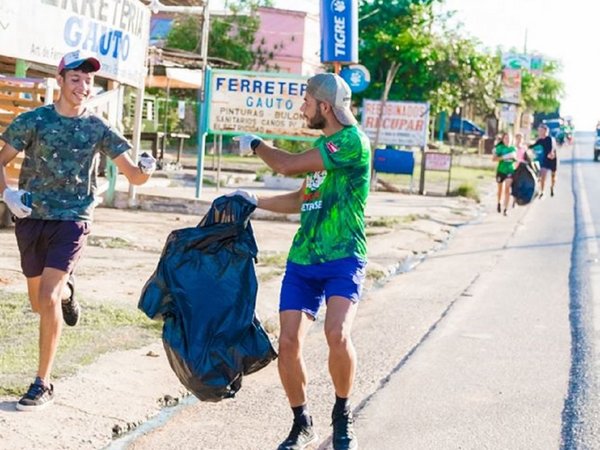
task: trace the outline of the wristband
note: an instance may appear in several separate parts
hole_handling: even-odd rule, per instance
[[[250,146],[253,154],[256,155],[256,150],[257,148],[260,144],[262,142],[261,139],[255,138],[250,142]]]

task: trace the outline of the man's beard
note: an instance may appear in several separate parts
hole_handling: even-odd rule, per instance
[[[324,129],[326,125],[326,121],[324,116],[323,116],[319,110],[318,109],[315,115],[312,119],[307,118],[307,125],[309,129],[316,129],[320,130]]]

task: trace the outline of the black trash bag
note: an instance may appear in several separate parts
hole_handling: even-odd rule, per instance
[[[511,193],[518,205],[525,205],[531,202],[535,197],[537,189],[537,175],[531,163],[521,162],[513,174],[511,188]]]
[[[233,397],[240,388],[243,375],[255,372],[269,364],[277,355],[267,334],[255,314],[256,295],[258,286],[254,264],[258,252],[249,218],[255,206],[239,196],[217,198],[206,215],[197,227],[175,230],[168,237],[156,270],[144,286],[138,306],[150,319],[163,319],[163,342],[170,365],[181,382],[200,400],[214,402]]]

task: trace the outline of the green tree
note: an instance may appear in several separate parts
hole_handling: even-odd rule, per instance
[[[428,101],[431,106],[431,115],[461,107],[465,115],[475,118],[496,115],[497,101],[501,96],[501,54],[487,51],[477,39],[464,35],[460,25],[451,20],[456,12],[441,12],[437,7],[444,0],[362,0],[359,7],[360,27],[360,60],[371,72],[371,86],[357,98],[359,102],[363,98],[376,98],[409,101]],[[523,76],[523,103],[529,109],[539,111],[555,111],[564,88],[557,76],[557,63],[550,61],[541,74],[525,72]]]
[[[410,101],[430,101],[432,113],[467,106],[476,114],[485,115],[494,109],[499,92],[499,59],[480,50],[480,44],[476,39],[463,37],[456,25],[449,24],[453,13],[436,12],[435,6],[441,2],[437,0],[423,1],[365,1],[360,5],[361,35],[360,51],[361,59],[370,70],[372,78],[371,86],[362,96],[370,98],[379,97],[386,87],[386,79],[393,75],[392,84],[389,88],[389,99]]]
[[[371,74],[371,84],[361,97],[372,98],[380,97],[386,87],[391,75],[393,83],[389,87],[389,99],[413,100],[418,101],[425,100],[431,86],[430,79],[430,72],[432,57],[432,30],[434,15],[432,5],[435,1],[401,1],[375,0],[362,2],[359,7],[359,17],[363,18],[360,23],[361,36],[360,47],[360,58]]]
[[[522,74],[522,85],[521,92],[522,102],[525,109],[538,112],[547,113],[555,111],[560,105],[560,100],[564,94],[564,84],[558,77],[560,66],[558,62],[553,60],[546,60],[541,73],[536,73],[524,70]]]
[[[480,50],[480,42],[476,39],[463,37],[457,29],[449,29],[443,17],[441,30],[435,37],[435,51],[438,57],[432,68],[432,74],[437,86],[430,94],[429,99],[432,105],[432,112],[435,113],[446,110],[453,110],[457,107],[465,108],[474,116],[483,117],[493,113],[501,91],[500,78],[500,57]]]
[[[210,24],[208,55],[215,58],[219,58],[237,63],[239,69],[250,69],[254,66],[268,66],[269,61],[273,54],[261,44],[254,48],[255,35],[260,25],[260,21],[256,11],[259,6],[272,6],[272,0],[238,0],[225,3],[229,14],[227,15],[211,17]],[[167,47],[180,49],[198,53],[200,49],[202,22],[200,16],[179,15],[167,38]]]

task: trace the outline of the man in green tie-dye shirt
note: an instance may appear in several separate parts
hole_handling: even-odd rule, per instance
[[[352,425],[352,411],[348,401],[355,375],[356,355],[350,334],[364,280],[367,251],[364,214],[369,189],[371,156],[369,139],[358,127],[350,108],[351,92],[345,81],[337,75],[326,73],[308,79],[302,111],[310,128],[323,130],[323,136],[317,139],[312,149],[300,154],[291,154],[269,146],[255,135],[244,135],[239,138],[242,151],[252,150],[274,170],[285,175],[308,174],[300,191],[272,197],[257,197],[248,191],[236,191],[232,195],[242,195],[260,208],[283,213],[300,213],[301,223],[290,250],[280,298],[279,374],[294,415],[293,425],[288,437],[279,445],[279,450],[304,448],[317,440],[307,405],[306,381],[307,375],[301,350],[310,322],[316,318],[320,306],[326,301],[325,332],[329,349],[329,367],[335,391],[336,399],[332,415],[334,449],[355,449],[358,444]]]

